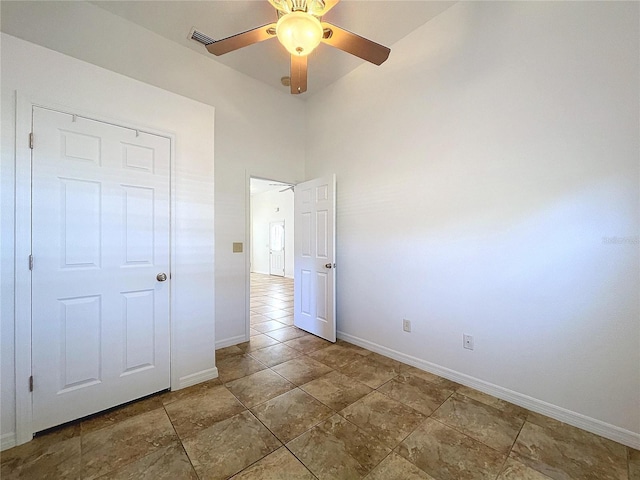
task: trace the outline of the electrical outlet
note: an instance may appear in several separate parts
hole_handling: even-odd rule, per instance
[[[463,334],[463,347],[466,349],[473,350],[474,348],[474,343],[473,336],[469,335]]]
[[[411,332],[411,321],[406,319],[403,319],[403,331],[407,332]]]

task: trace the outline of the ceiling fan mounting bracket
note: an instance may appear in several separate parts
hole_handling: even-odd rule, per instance
[[[333,35],[333,31],[329,28],[324,28],[323,31],[323,39],[330,39]]]

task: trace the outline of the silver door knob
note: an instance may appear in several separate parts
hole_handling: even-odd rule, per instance
[[[158,273],[156,277],[156,278],[159,282],[163,282],[167,280],[167,275],[164,273]]]
[[[332,264],[331,263],[327,263],[326,265],[325,263],[325,268],[330,269],[332,268]]]

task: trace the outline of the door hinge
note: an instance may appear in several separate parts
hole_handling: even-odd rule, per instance
[[[33,270],[33,263],[34,265],[33,255],[29,255],[29,270]]]
[[[34,148],[34,135],[32,131],[30,134],[29,132],[29,148],[32,149]]]
[[[29,379],[29,392],[33,392],[33,376],[30,376]]]

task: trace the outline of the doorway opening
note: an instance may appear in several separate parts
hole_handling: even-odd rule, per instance
[[[294,186],[289,183],[251,177],[250,182],[250,233],[249,250],[250,254],[249,309],[249,332],[257,334],[293,325],[294,265]]]

